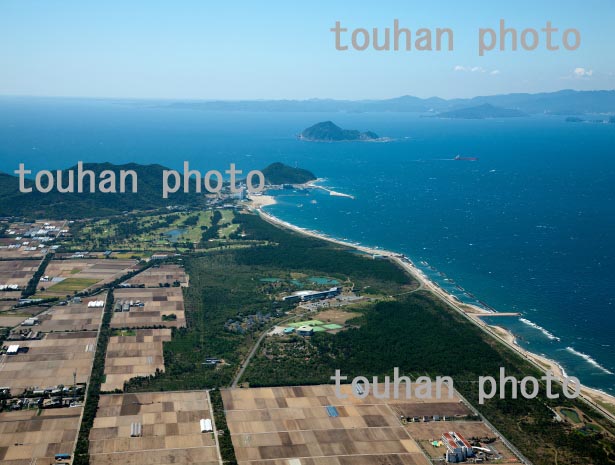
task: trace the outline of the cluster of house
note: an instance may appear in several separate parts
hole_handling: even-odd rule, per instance
[[[42,389],[37,388],[28,390],[17,398],[11,398],[11,387],[0,387],[0,396],[10,400],[7,404],[8,408],[13,411],[31,408],[39,408],[43,409],[52,408],[78,407],[82,406],[85,389],[84,385],[69,386],[55,386]]]
[[[0,291],[16,291],[20,290],[20,286],[16,284],[0,284]]]
[[[52,241],[59,235],[68,233],[68,229],[62,229],[59,227],[45,222],[42,227],[37,223],[30,229],[26,231],[15,228],[6,230],[5,234],[9,236],[14,236],[14,242],[5,247],[9,249],[22,249],[26,251],[34,251],[45,248],[46,244],[51,241]]]
[[[136,301],[132,300],[117,300],[114,305],[114,312],[129,312],[132,307],[144,307],[144,303],[139,300]],[[104,306],[104,301],[96,301],[102,303],[101,307]]]
[[[234,319],[228,319],[223,326],[226,331],[242,334],[248,333],[260,328],[262,325],[267,323],[275,317],[269,313],[263,315],[260,311],[254,314],[244,316],[240,314]]]

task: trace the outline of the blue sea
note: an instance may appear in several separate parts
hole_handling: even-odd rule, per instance
[[[312,170],[329,187],[355,198],[333,197],[321,191],[278,193],[278,203],[267,210],[287,222],[346,240],[406,254],[442,287],[467,302],[481,302],[499,311],[519,311],[523,317],[499,317],[493,322],[512,330],[521,346],[558,361],[569,375],[578,376],[583,383],[615,395],[615,125],[565,122],[561,115],[495,120],[443,120],[396,113],[357,114],[210,112],[168,108],[164,102],[143,102],[0,98],[0,170],[11,172],[23,161],[32,170],[68,168],[78,161],[157,163],[180,169],[184,160],[203,172],[213,169],[224,170],[232,162],[245,172],[278,161]],[[307,126],[330,119],[342,127],[373,131],[394,140],[387,143],[311,143],[298,141],[294,136]],[[479,158],[475,161],[452,160],[457,155]]]

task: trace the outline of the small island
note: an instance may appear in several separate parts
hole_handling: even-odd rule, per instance
[[[525,113],[516,109],[510,109],[494,106],[490,104],[484,104],[478,106],[463,108],[439,113],[435,116],[439,118],[462,119],[480,119],[503,118],[520,117],[529,116]]]
[[[375,133],[370,131],[362,132],[355,130],[342,129],[331,121],[327,121],[318,123],[304,130],[298,137],[301,140],[315,142],[337,142],[360,141],[382,141],[386,139],[380,137]]]
[[[270,185],[277,185],[290,184],[294,185],[303,184],[316,180],[316,176],[311,172],[305,169],[292,167],[279,162],[271,164],[262,170],[266,183]]]
[[[608,119],[586,119],[576,116],[570,116],[565,119],[566,124],[567,123],[584,123],[607,124],[614,124],[615,122],[615,117],[611,117]]]

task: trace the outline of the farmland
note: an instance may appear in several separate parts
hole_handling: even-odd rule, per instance
[[[152,464],[170,464],[219,465],[218,452],[214,434],[201,432],[199,425],[201,419],[213,418],[206,390],[196,392],[176,392],[106,395],[101,396],[97,416],[90,434],[90,464],[95,465],[117,465],[143,463]],[[134,422],[141,425],[141,434],[131,437],[131,426]]]
[[[28,351],[14,355],[4,355],[0,361],[0,385],[10,387],[12,395],[17,395],[29,388],[43,388],[60,385],[73,386],[73,373],[75,373],[77,383],[85,383],[89,380],[96,343],[96,332],[63,332],[46,334],[43,339],[19,341],[19,346]]]
[[[55,454],[66,453],[71,454],[78,431],[82,407],[73,408],[46,410],[40,412],[36,410],[29,410],[0,413],[0,462],[4,465],[30,465],[36,463],[42,464],[55,463]]]
[[[126,303],[130,311],[114,311],[111,323],[111,328],[139,328],[164,326],[169,327],[180,327],[185,326],[185,317],[183,291],[178,287],[171,287],[167,288],[140,288],[118,289],[115,293],[116,304]],[[131,301],[133,305],[129,306]]]
[[[164,371],[163,348],[163,342],[171,340],[171,329],[140,329],[131,331],[119,331],[110,338],[109,345],[106,356],[105,369],[105,381],[101,387],[101,391],[123,390],[124,382],[135,377],[152,375],[159,371]]]

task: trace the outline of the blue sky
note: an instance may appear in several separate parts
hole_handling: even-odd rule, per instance
[[[349,99],[385,98],[408,94],[420,96],[462,97],[511,92],[535,92],[565,89],[615,89],[615,62],[612,49],[615,2],[608,0],[510,1],[402,1],[358,2],[313,0],[309,2],[271,1],[234,1],[223,4],[206,0],[162,1],[63,1],[1,0],[0,5],[0,95],[25,95],[189,99],[340,98]],[[351,29],[392,27],[394,18],[409,29],[447,27],[454,29],[455,48],[453,52],[336,51],[333,34],[329,30],[338,20]],[[549,19],[561,31],[554,36],[558,44],[563,29],[576,28],[581,32],[582,46],[576,51],[546,52],[543,33],[537,51],[490,52],[481,58],[478,54],[478,28],[498,28],[500,18],[520,31],[528,27],[540,30]]]

